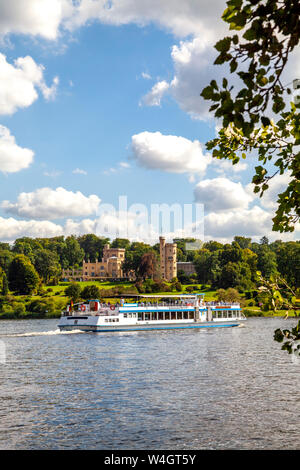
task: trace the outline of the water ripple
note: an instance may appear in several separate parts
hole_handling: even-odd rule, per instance
[[[0,364],[0,449],[240,449],[300,449],[300,435],[298,420],[300,409],[296,397],[299,391],[299,369],[272,339],[275,328],[296,324],[291,320],[257,318],[248,320],[244,328],[180,331],[90,334],[62,334],[56,331],[56,320],[1,321],[0,339],[6,343],[7,364]]]

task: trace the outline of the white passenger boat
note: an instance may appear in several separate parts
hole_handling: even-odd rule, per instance
[[[123,299],[117,304],[102,303],[98,300],[91,300],[85,303],[78,303],[73,306],[69,305],[62,313],[58,326],[60,330],[77,330],[99,332],[115,332],[145,330],[182,329],[217,327],[231,327],[238,326],[246,319],[242,312],[240,304],[236,303],[204,302],[203,294],[195,294],[191,295],[171,295],[163,296],[145,295],[139,296],[144,300],[134,303],[125,303]]]

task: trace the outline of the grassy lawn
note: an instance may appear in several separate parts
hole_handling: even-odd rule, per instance
[[[83,281],[77,283],[80,284],[80,285],[82,289],[87,286],[95,285],[100,289],[108,289],[116,287],[127,287],[134,286],[134,283],[128,281],[124,282],[99,281]],[[50,287],[53,290],[53,295],[58,292],[63,294],[65,289],[71,283],[69,282],[60,282],[59,285]],[[44,288],[46,289],[49,288],[49,287]]]

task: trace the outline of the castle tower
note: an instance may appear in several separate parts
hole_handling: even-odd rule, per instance
[[[165,238],[161,236],[160,238],[159,236],[160,246],[160,270],[161,278],[164,279],[165,277]]]
[[[175,277],[177,277],[177,243],[165,243],[165,238],[160,236],[160,269],[161,277],[166,280],[171,281]]]

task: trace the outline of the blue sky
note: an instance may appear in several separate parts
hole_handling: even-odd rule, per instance
[[[0,0],[1,35],[0,94],[0,163],[1,177],[0,239],[11,241],[20,236],[46,236],[80,234],[95,230],[100,204],[109,202],[117,208],[119,195],[128,196],[128,204],[139,203],[149,208],[153,204],[182,204],[203,203],[206,216],[204,230],[206,239],[231,240],[234,235],[248,235],[258,240],[263,234],[276,239],[278,234],[271,235],[271,217],[275,207],[276,194],[286,181],[277,179],[263,203],[253,193],[250,184],[254,161],[250,159],[235,168],[225,162],[213,161],[205,149],[205,142],[214,136],[216,123],[208,116],[206,103],[198,95],[211,78],[222,77],[223,70],[213,67],[213,45],[225,29],[218,14],[226,3],[220,0],[209,6],[189,0],[184,5],[176,0],[155,1],[149,9],[149,2],[120,0],[107,6],[107,2],[84,0],[75,5],[69,0],[12,0],[8,11],[3,10],[4,0]],[[33,7],[38,4],[40,9],[29,9],[29,3]]]

